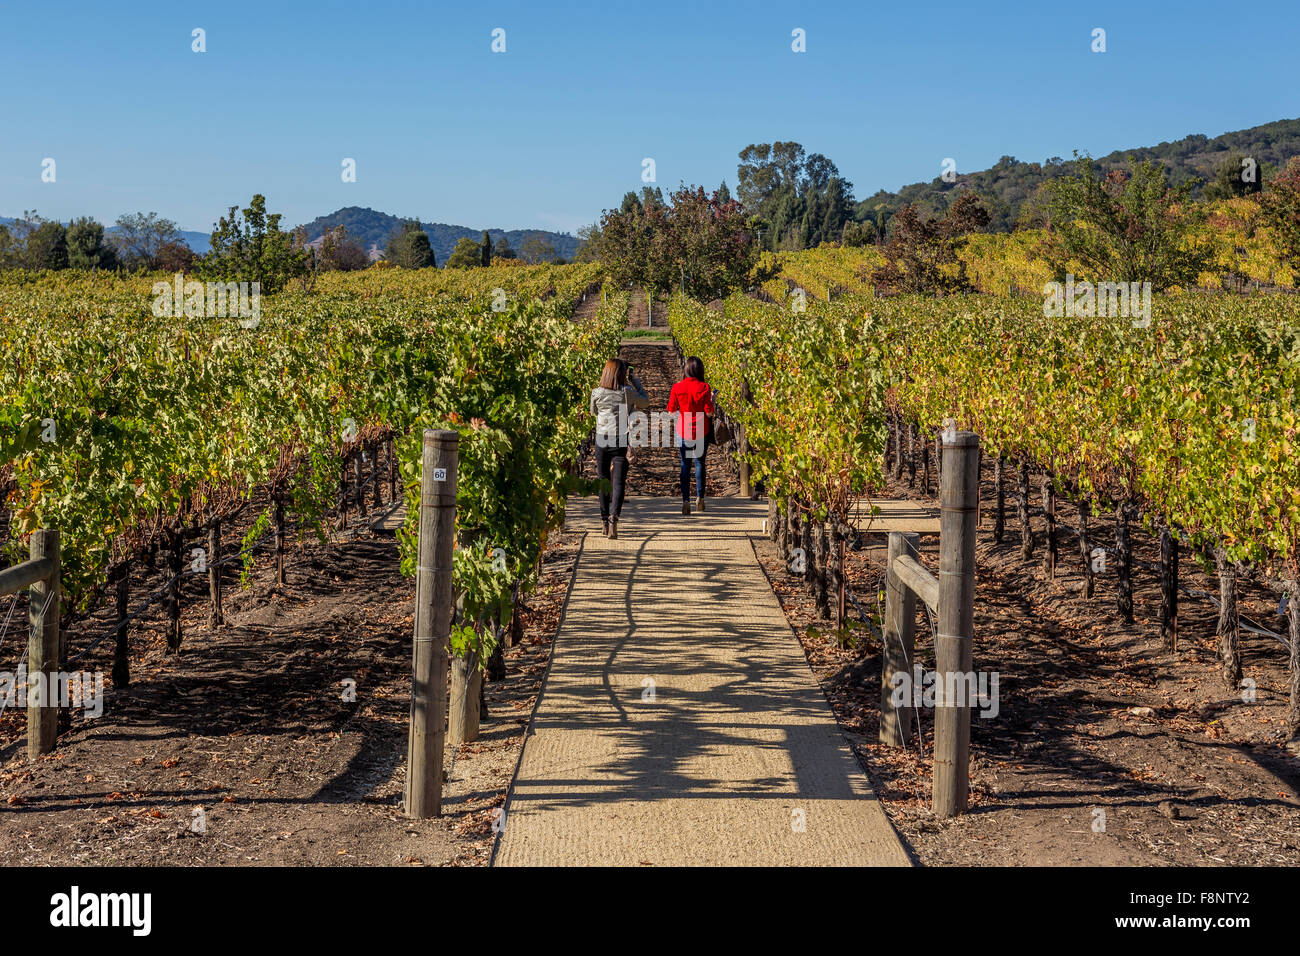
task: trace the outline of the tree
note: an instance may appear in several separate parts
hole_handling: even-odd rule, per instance
[[[248,207],[241,211],[235,206],[230,207],[229,215],[221,218],[211,235],[211,250],[198,266],[202,277],[224,281],[257,282],[263,295],[277,291],[294,278],[305,275],[308,271],[306,250],[295,244],[292,235],[279,229],[280,214],[267,214],[265,196],[256,193]]]
[[[751,225],[739,202],[721,199],[716,191],[710,196],[698,187],[684,187],[671,194],[668,203],[627,204],[618,211],[605,211],[600,224],[598,250],[602,264],[615,282],[639,284],[659,294],[679,284],[695,297],[709,301],[744,283],[757,260],[758,251]]]
[[[1284,171],[1273,178],[1268,184],[1268,189],[1261,196],[1260,205],[1264,221],[1272,232],[1279,246],[1292,265],[1294,277],[1293,284],[1300,288],[1300,156],[1291,159]]]
[[[526,263],[534,264],[553,260],[556,256],[556,251],[553,245],[544,238],[538,235],[530,235],[523,242],[520,249],[520,255]]]
[[[117,219],[111,240],[116,248],[118,260],[128,267],[150,266],[160,247],[169,242],[179,242],[181,238],[179,230],[174,222],[157,216],[154,212],[147,213],[124,214]]]
[[[0,268],[14,268],[20,266],[21,246],[7,226],[0,223]]]
[[[972,193],[964,193],[941,218],[926,218],[914,204],[906,205],[891,218],[892,232],[884,248],[886,263],[874,271],[873,277],[881,291],[915,293],[930,292],[944,294],[969,291],[972,287],[966,276],[964,264],[958,256],[964,235],[987,228],[989,216],[980,199]]]
[[[54,221],[43,221],[27,235],[24,245],[23,260],[26,267],[30,269],[40,269],[57,270],[67,268],[69,263],[66,229],[62,224]]]
[[[1063,279],[1074,261],[1082,264],[1087,273],[1083,278],[1114,282],[1150,282],[1155,290],[1192,284],[1212,259],[1213,247],[1192,242],[1205,218],[1205,208],[1190,202],[1190,194],[1199,181],[1189,180],[1170,188],[1164,166],[1155,162],[1130,160],[1133,172],[1115,169],[1102,178],[1090,158],[1075,156],[1075,175],[1059,177],[1050,183],[1050,209],[1057,242],[1049,254],[1058,277]]]
[[[384,258],[394,265],[409,269],[431,268],[436,267],[436,260],[427,233],[417,220],[410,219],[403,221],[390,239],[384,251]]]
[[[503,235],[493,247],[492,255],[494,260],[514,260],[518,259],[518,255],[511,247],[507,236]]]
[[[1215,178],[1205,186],[1203,193],[1204,198],[1211,200],[1238,198],[1259,193],[1262,188],[1262,172],[1254,160],[1238,152],[1232,152],[1215,167]]]
[[[116,256],[111,245],[106,245],[104,239],[104,225],[88,217],[82,217],[72,221],[67,228],[66,236],[69,267],[76,269],[112,269],[116,264]]]
[[[492,252],[492,241],[488,231],[484,230],[482,234],[482,239],[480,243],[481,253],[481,258],[480,262],[481,266],[486,267],[491,266]]]
[[[847,222],[843,228],[841,240],[842,244],[847,247],[859,247],[868,245],[874,242],[876,237],[876,231],[873,223],[868,220],[861,222]]]
[[[168,242],[159,247],[150,264],[153,269],[171,273],[183,272],[189,274],[194,268],[199,258],[184,242]]]
[[[737,194],[744,207],[767,224],[762,234],[763,246],[768,249],[797,250],[840,239],[844,227],[853,217],[852,183],[843,178],[832,161],[821,153],[805,154],[804,147],[798,143],[777,141],[771,144],[750,144],[739,155]]]
[[[479,266],[481,259],[481,251],[478,243],[467,237],[461,237],[455,246],[446,263],[447,268],[473,268]]]
[[[348,238],[346,225],[341,224],[326,231],[322,238],[316,260],[317,271],[354,271],[369,267],[369,254],[361,245]]]

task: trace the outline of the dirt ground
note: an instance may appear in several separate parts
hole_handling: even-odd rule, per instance
[[[415,822],[402,817],[409,706],[413,584],[400,575],[396,539],[363,528],[340,533],[328,549],[314,543],[293,552],[285,588],[275,588],[273,570],[262,566],[245,590],[229,566],[223,628],[208,629],[206,596],[195,577],[183,600],[185,639],[180,655],[164,654],[163,622],[156,609],[135,628],[131,641],[132,681],[128,688],[114,688],[106,675],[106,713],[95,720],[77,714],[55,753],[30,764],[25,756],[25,715],[12,711],[0,716],[0,865],[93,864],[151,865],[478,865],[486,863],[492,840],[492,809],[503,804],[545,668],[578,548],[577,535],[554,534],[545,557],[541,585],[526,601],[524,641],[507,651],[507,678],[487,685],[482,739],[446,754],[447,781],[442,818]],[[70,637],[73,652],[110,624],[103,616],[82,624]],[[105,641],[85,668],[111,670],[111,645]],[[133,582],[133,593],[143,594],[162,583],[157,573]],[[355,701],[344,700],[348,680],[355,681]]]
[[[1181,598],[1179,651],[1172,654],[1158,636],[1160,596],[1154,571],[1135,569],[1135,624],[1124,625],[1115,608],[1115,574],[1098,576],[1094,598],[1085,600],[1078,540],[1063,526],[1075,524],[1076,510],[1065,501],[1058,502],[1060,557],[1054,581],[1041,569],[1046,525],[1033,517],[1037,548],[1027,563],[1020,556],[1020,535],[1009,490],[1005,540],[992,541],[992,463],[986,462],[978,549],[974,668],[999,673],[1000,708],[996,716],[972,716],[971,811],[945,822],[930,813],[932,721],[923,713],[923,738],[906,751],[877,744],[881,663],[879,639],[865,628],[855,629],[850,648],[816,613],[799,580],[786,571],[775,544],[760,538],[754,545],[813,669],[898,831],[923,865],[1299,865],[1300,861],[1300,762],[1285,750],[1286,651],[1273,639],[1241,634],[1244,675],[1257,681],[1257,698],[1250,704],[1220,682],[1216,650],[1216,608],[1207,602]],[[865,618],[880,620],[884,546],[874,543],[848,554],[851,585]],[[1271,593],[1246,586],[1241,613],[1273,630],[1285,630]],[[932,631],[923,614],[917,629],[918,661],[933,667]],[[1185,585],[1217,592],[1217,586],[1185,556],[1181,568]],[[1134,533],[1136,559],[1155,562],[1158,546],[1148,534]],[[1113,544],[1113,522],[1094,515],[1090,532],[1103,545]],[[937,568],[937,536],[922,536],[922,560]],[[890,489],[894,497],[922,497],[904,478]]]

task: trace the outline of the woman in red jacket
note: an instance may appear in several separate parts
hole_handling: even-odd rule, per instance
[[[705,382],[703,362],[696,356],[687,357],[685,365],[685,377],[672,387],[666,411],[677,412],[676,433],[681,465],[680,476],[683,515],[690,515],[690,472],[693,459],[696,481],[695,510],[703,512],[706,492],[705,473],[705,459],[710,424],[709,419],[715,412],[711,387]]]

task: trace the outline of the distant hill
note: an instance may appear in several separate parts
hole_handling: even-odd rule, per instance
[[[907,203],[916,204],[931,214],[940,214],[964,191],[973,190],[985,199],[992,216],[991,229],[1005,232],[1015,224],[1021,206],[1044,182],[1070,171],[1069,157],[1051,157],[1043,163],[1025,163],[1006,155],[991,169],[968,173],[958,170],[955,182],[947,183],[940,179],[908,185],[896,192],[881,191],[857,204],[855,218],[876,220],[880,207],[892,214]],[[1138,160],[1159,160],[1167,166],[1173,185],[1196,177],[1211,182],[1217,165],[1234,152],[1256,159],[1262,173],[1270,166],[1281,169],[1291,157],[1300,155],[1300,119],[1289,119],[1224,134],[1211,139],[1200,133],[1154,146],[1118,150],[1094,159],[1104,170],[1127,165],[1130,154]]]
[[[319,217],[303,225],[309,241],[316,241],[328,230],[341,225],[346,227],[348,237],[374,252],[383,250],[391,236],[401,223],[403,218],[362,207],[345,207],[331,214]],[[510,247],[518,253],[526,239],[533,236],[540,237],[554,247],[559,258],[572,259],[581,243],[578,238],[569,234],[538,230],[513,230],[487,229],[494,244],[504,237],[508,239]],[[480,242],[483,230],[440,223],[420,223],[430,240],[438,265],[444,265],[458,240],[466,237]]]

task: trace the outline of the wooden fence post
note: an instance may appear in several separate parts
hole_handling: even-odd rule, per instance
[[[27,659],[27,685],[28,757],[32,759],[52,751],[56,745],[58,727],[59,683],[57,675],[60,669],[59,653],[60,589],[61,567],[59,531],[44,529],[32,533],[30,541],[30,560],[53,559],[54,566],[50,576],[32,584],[29,589],[29,641]]]
[[[405,801],[406,816],[419,819],[441,814],[443,762],[447,708],[447,653],[452,611],[452,554],[457,490],[458,432],[447,430],[425,430],[423,444],[413,657],[413,672]]]
[[[945,462],[942,468],[939,603],[935,643],[936,699],[933,788],[933,811],[941,818],[955,815],[967,809],[969,788],[969,749],[971,705],[975,702],[961,692],[974,690],[976,683],[972,671],[973,615],[979,440],[973,432],[957,432],[944,447]],[[958,690],[957,699],[949,700],[953,690]]]
[[[914,718],[911,692],[914,675],[912,670],[916,609],[915,593],[899,581],[893,571],[893,559],[906,555],[917,555],[920,536],[914,533],[890,532],[888,538],[888,553],[886,579],[886,600],[884,613],[880,713],[878,741],[889,746],[905,746],[910,736]],[[903,706],[895,707],[893,703],[893,676],[901,671],[908,678],[903,685],[908,691]]]

